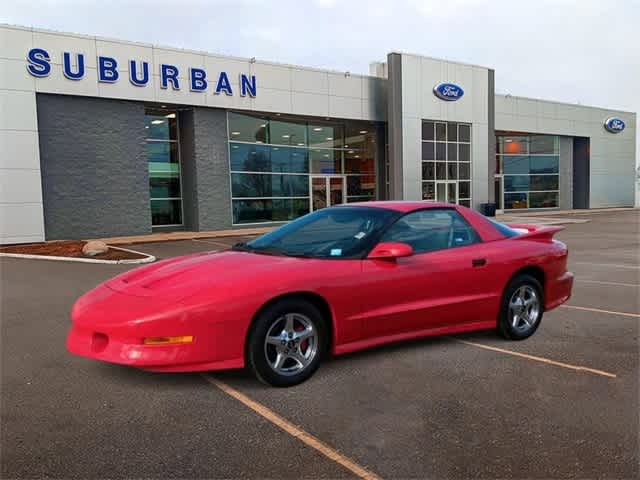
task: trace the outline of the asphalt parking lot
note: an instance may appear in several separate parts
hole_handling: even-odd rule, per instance
[[[87,289],[130,267],[0,258],[1,290],[1,478],[124,478],[351,478],[359,474],[345,466],[345,458],[373,475],[388,478],[638,478],[639,426],[640,217],[638,210],[580,215],[590,222],[570,225],[557,236],[570,246],[570,267],[577,277],[569,305],[547,313],[538,332],[526,342],[506,342],[491,331],[422,340],[357,353],[327,361],[312,379],[292,389],[269,389],[242,370],[209,375],[225,391],[198,374],[153,374],[67,355],[64,345],[72,302]],[[224,248],[238,239],[215,239],[140,245],[134,247],[162,258],[190,252]],[[318,449],[276,424],[283,418],[319,441],[329,452]],[[248,399],[268,413],[262,416],[245,404]]]

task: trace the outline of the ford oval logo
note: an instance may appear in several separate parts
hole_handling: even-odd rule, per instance
[[[610,117],[604,122],[604,126],[606,130],[612,133],[619,133],[623,131],[625,127],[625,123],[622,119],[614,117]]]
[[[455,101],[460,99],[464,94],[464,90],[460,86],[450,83],[440,83],[434,87],[434,94],[439,98],[446,101]]]

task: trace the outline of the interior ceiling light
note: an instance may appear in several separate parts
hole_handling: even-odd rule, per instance
[[[326,137],[326,140],[330,140],[329,141],[333,140],[333,137]]]
[[[262,128],[266,127],[266,124],[262,124],[260,125]]]
[[[231,132],[232,135],[240,135],[240,132],[236,131]]]
[[[358,132],[361,134],[365,134],[369,132],[366,130],[362,130]]]
[[[170,113],[165,116],[165,118],[172,118],[170,119],[176,118],[176,114],[174,113]]]
[[[296,145],[300,146],[304,146],[304,143],[299,143]]]
[[[317,127],[313,128],[314,131],[318,131],[319,132],[323,130],[323,128],[321,127]]]
[[[286,135],[282,135],[282,139],[283,138],[287,139],[290,138],[290,135],[284,134]]]
[[[348,152],[349,154],[353,154],[354,152],[354,150],[349,150]]]
[[[152,119],[151,124],[156,125],[165,123],[165,121],[163,120],[153,120]]]

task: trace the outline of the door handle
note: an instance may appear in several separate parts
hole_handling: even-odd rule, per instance
[[[474,267],[478,267],[486,265],[487,261],[485,258],[479,258],[477,259],[473,259],[472,262],[472,266]]]

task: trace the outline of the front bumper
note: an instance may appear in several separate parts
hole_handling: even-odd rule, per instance
[[[216,317],[208,308],[190,308],[178,302],[149,297],[139,297],[117,292],[103,285],[88,293],[76,302],[72,311],[72,325],[66,341],[68,351],[76,355],[102,361],[157,371],[192,371],[242,367],[244,338],[238,321],[215,321]],[[144,344],[144,339],[151,337],[172,337],[177,336],[193,336],[193,341],[189,343],[150,345]]]

